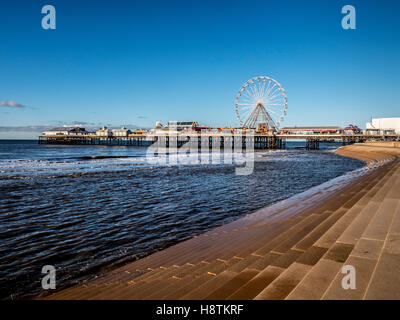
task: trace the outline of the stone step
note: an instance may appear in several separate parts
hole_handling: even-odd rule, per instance
[[[203,259],[212,260],[218,258],[225,259],[229,259],[233,256],[237,255],[239,249],[248,249],[249,243],[254,246],[257,246],[257,243],[264,243],[272,238],[282,230],[295,223],[296,223],[296,219],[288,219],[284,221],[275,225],[268,224],[256,232],[250,231],[245,234],[235,235],[228,239],[221,239],[210,248],[206,248],[201,252],[194,251],[196,256]],[[188,260],[191,256],[185,256],[182,260],[178,260],[178,263]]]
[[[282,269],[287,267],[299,258],[304,252],[289,249],[284,255],[282,252],[277,253],[273,252],[267,253],[268,258],[264,260],[264,256],[259,256],[252,254],[230,268],[223,274],[205,283],[201,286],[190,292],[183,297],[185,299],[200,299],[205,298],[204,294],[209,293],[211,289],[214,289],[220,296],[225,289],[221,289],[226,283],[224,282],[230,281],[226,275],[233,276],[238,275],[238,279],[242,279],[239,274],[245,270],[255,270],[259,273],[260,269],[252,269],[248,266],[255,264],[260,260],[267,261],[273,267]],[[300,227],[291,229],[291,233],[285,233],[285,237],[286,241],[290,241],[290,246],[298,240],[303,238],[305,232],[309,232],[317,224],[321,221],[323,215],[313,215],[315,216],[306,221],[309,223],[301,223]],[[278,242],[277,246],[280,247],[282,243]],[[232,280],[234,284],[236,280]],[[233,291],[228,293],[230,294],[234,292]],[[276,261],[273,261],[275,257]]]
[[[393,182],[392,176],[386,182],[380,189],[373,197],[366,206],[337,240],[338,242],[351,244],[355,245],[358,240],[376,213],[382,202],[385,196],[388,192]]]
[[[271,250],[277,246],[278,246],[284,241],[288,240],[288,238],[291,234],[295,234],[299,232],[309,224],[319,218],[319,215],[315,214],[314,214],[307,217],[302,220],[297,224],[286,231],[281,233],[271,241],[267,243],[254,252],[256,254],[263,256],[270,252]]]
[[[285,269],[273,266],[270,265],[258,273],[258,274],[245,284],[239,288],[229,296],[228,295],[227,300],[248,300],[252,299],[256,296],[273,281],[282,273]]]
[[[208,294],[204,299],[207,300],[221,300],[225,299],[256,276],[259,272],[258,270],[246,268],[235,276],[229,281],[222,286],[216,285],[217,289]]]
[[[297,285],[301,280],[308,272],[312,267],[310,266],[295,262],[291,266],[291,268],[286,269],[262,291],[253,299],[258,300],[280,300],[285,298]]]
[[[227,275],[231,275],[238,274],[243,270],[257,261],[262,259],[265,257],[252,254],[250,254],[251,258],[247,257],[241,261],[229,268],[225,273],[218,276],[214,279],[202,284],[199,288],[195,288],[193,292],[189,292],[182,297],[185,299],[194,298],[201,299],[201,293],[210,293],[210,288],[217,290],[220,286],[224,284],[224,281],[228,281]],[[298,233],[301,232],[306,232],[307,228],[312,228],[312,223],[316,223],[321,217],[321,215],[313,215],[313,217],[306,219],[306,223],[303,222],[304,219],[300,220],[300,222],[296,224],[297,228],[289,228],[290,232],[285,232],[282,237],[287,240],[292,237],[296,237],[295,239],[299,238]],[[268,257],[273,261],[272,257],[276,257],[278,261],[275,263],[279,266],[286,266],[296,260],[302,252],[298,252],[291,250],[288,254],[284,256],[277,254],[271,255]],[[282,241],[276,241],[276,238],[274,236],[273,241],[277,247],[280,245]],[[256,268],[251,270],[257,270]]]
[[[317,246],[330,247],[329,251],[316,264],[293,291],[288,295],[287,299],[320,299],[335,278],[341,270],[344,262],[349,256],[351,252],[353,244],[335,243],[333,242],[340,236],[342,232],[347,229],[348,223],[352,221],[361,214],[362,211],[370,211],[371,209],[376,207],[367,202],[364,206],[360,205],[357,203],[322,236],[315,244]],[[369,192],[375,195],[385,184],[393,171],[389,170],[377,189],[372,188]],[[363,199],[369,195],[367,193],[363,198]]]
[[[172,267],[162,268],[158,268],[156,272],[144,279],[138,280],[135,278],[131,279],[124,279],[122,282],[121,280],[116,283],[109,285],[105,288],[93,288],[93,291],[97,292],[92,295],[91,299],[111,299],[116,296],[120,296],[124,294],[125,291],[134,292],[141,292],[141,290],[147,287],[150,283],[156,279],[160,279],[163,274],[169,274],[180,267],[174,266]]]
[[[192,287],[191,290],[187,290],[185,294],[179,297],[180,300],[204,300],[207,295],[217,287],[221,287],[236,277],[239,273],[228,270],[225,270],[220,274],[216,277],[211,279],[206,279],[209,280],[198,284],[200,286]]]
[[[169,290],[168,292],[168,287],[163,289],[165,293],[160,299],[165,299],[169,300],[174,299],[172,300],[178,299],[194,289],[198,287],[209,280],[215,278],[221,273],[229,269],[230,266],[235,264],[239,260],[235,258],[231,258],[230,260],[226,261],[216,261],[215,263],[211,263],[205,268],[204,268],[197,273],[186,277],[180,280],[178,290],[175,286],[174,290]]]
[[[342,266],[342,263],[322,258],[316,264],[304,277],[291,292],[287,295],[286,299],[291,300],[319,300],[322,296]]]
[[[137,299],[142,299],[158,291],[167,285],[169,285],[172,283],[176,283],[184,277],[192,274],[196,272],[196,270],[209,265],[204,263],[200,263],[196,265],[190,264],[176,270],[170,270],[173,271],[164,274],[157,278],[155,278],[148,282],[143,284],[143,285],[139,282],[137,286],[132,286],[131,290],[132,294],[128,297],[127,295],[126,297],[122,296],[121,298]]]
[[[384,198],[381,205],[360,238],[357,242],[349,257],[344,264],[354,266],[356,273],[356,289],[343,290],[342,284],[343,274],[338,273],[325,293],[322,299],[362,299],[366,293],[367,287],[371,279],[381,253],[395,211],[400,204],[400,200]]]
[[[229,261],[222,261],[218,260],[213,263],[208,263],[206,266],[195,269],[195,272],[188,273],[182,277],[176,277],[168,279],[164,279],[162,283],[155,283],[152,287],[152,289],[149,294],[144,295],[143,298],[151,300],[154,299],[161,299],[165,296],[169,294],[178,287],[181,287],[189,283],[204,274],[215,276],[228,268],[237,262],[236,258]]]
[[[305,265],[304,269],[311,269],[311,265],[312,266],[317,263],[317,262],[327,250],[326,248],[313,247],[311,242],[311,246],[305,250],[296,250],[290,249],[280,257],[271,263],[271,267],[275,267],[284,270],[289,269],[288,273],[284,274],[291,274],[292,269],[299,270],[299,264]],[[255,287],[258,288],[258,292],[254,289],[250,291],[253,294],[250,296],[245,296],[246,290],[239,293],[239,296],[244,299],[252,299],[267,287]],[[289,293],[289,291],[286,291],[295,287],[289,286],[285,292]],[[280,296],[283,294],[282,287],[280,290]],[[257,284],[261,283],[256,278],[255,280]],[[281,287],[283,282],[279,282],[282,284],[278,285]],[[302,239],[305,237],[297,237]],[[249,284],[246,288],[252,284]],[[263,297],[267,297],[264,294]],[[321,222],[317,220],[316,222]],[[292,283],[294,283],[292,278]],[[268,294],[271,295],[272,293]]]
[[[306,250],[310,247],[330,229],[332,225],[333,225],[349,210],[346,208],[340,208],[317,226],[297,243],[293,247],[294,249],[301,250]]]
[[[376,183],[376,179],[372,179],[371,183],[374,184],[373,188],[365,195],[351,208],[326,232],[318,239],[315,245],[321,247],[330,248],[333,244],[350,224],[352,223],[355,218],[366,206],[380,188],[387,180],[389,177],[389,173],[386,174],[381,180]]]
[[[282,254],[274,252],[270,252],[263,256],[262,256],[251,264],[247,266],[250,267],[248,268],[255,269],[261,271],[263,270],[271,264],[272,262],[273,261],[279,258]]]
[[[271,252],[267,254],[269,258],[263,258],[265,257],[251,254],[240,262],[236,264],[227,271],[231,271],[240,272],[252,264],[256,264],[263,260],[273,267],[282,269],[287,267],[295,261],[302,255],[304,254],[304,259],[305,263],[310,263],[311,260],[313,265],[315,261],[327,250],[319,248],[310,248],[310,251],[305,253],[303,251],[289,250],[284,254],[276,253]],[[285,243],[286,247],[282,248],[282,243],[278,245],[283,253],[283,249],[288,248],[299,239],[302,239],[305,233],[307,233],[314,228],[314,226],[319,224],[325,217],[320,217],[323,215],[315,215],[315,218],[309,220],[308,223],[304,223],[300,224],[300,228],[293,228],[291,236],[285,234],[286,241]],[[216,277],[183,297],[186,298],[194,298],[199,299],[204,298],[202,294],[209,292],[210,288],[214,288],[219,285],[222,285],[218,277]],[[221,275],[222,281],[228,281],[226,275]],[[272,257],[276,258],[276,261],[273,261]],[[216,290],[221,290],[221,288],[217,288]],[[262,267],[267,267],[267,264]],[[329,213],[325,214],[329,216]],[[289,242],[287,238],[290,238]],[[258,268],[253,270],[259,270]]]
[[[398,206],[394,214],[392,222],[387,236],[384,243],[383,249],[378,260],[376,267],[366,291],[363,299],[375,299],[400,300],[400,218],[400,206]]]
[[[334,225],[345,215],[350,218],[353,217],[361,211],[362,206],[358,206],[358,202],[362,199],[367,196],[369,192],[373,189],[376,183],[379,178],[375,178],[375,176],[371,176],[366,182],[365,180],[362,190],[354,195],[352,199],[347,202],[317,227],[308,235],[297,244],[294,248],[301,250],[305,250],[315,243],[315,241],[320,241],[315,245],[321,246],[321,242],[325,240],[325,244],[321,247],[324,247],[329,248],[333,242],[329,241],[327,244],[326,237],[327,231],[331,229],[333,225]],[[348,212],[352,208],[353,213]],[[337,237],[333,235],[335,242]],[[324,235],[325,239],[321,239]],[[332,236],[332,231],[330,232],[331,236]],[[348,223],[349,219],[345,222]]]
[[[288,295],[287,299],[320,299],[341,268],[342,263],[337,261],[326,259],[321,259],[305,277],[297,287]],[[326,232],[315,244],[317,246],[321,246],[327,248],[333,245],[334,242],[345,229],[348,225],[361,211],[365,206],[359,206],[357,202],[353,207]],[[368,192],[375,194],[377,191],[372,189]],[[372,185],[376,181],[372,180]],[[387,178],[382,180],[386,182]],[[379,189],[383,184],[381,182]],[[366,194],[363,198],[367,196]]]
[[[305,218],[301,216],[295,218],[289,219],[279,224],[275,224],[270,228],[265,230],[264,234],[253,235],[251,239],[244,239],[241,241],[230,247],[228,242],[225,247],[220,251],[221,258],[225,259],[233,255],[238,256],[243,258],[248,256],[250,254],[255,253],[258,249],[271,241],[283,232],[285,232],[302,221]]]
[[[204,242],[202,246],[199,246],[191,249],[193,250],[187,254],[181,253],[178,257],[174,256],[170,260],[177,264],[180,264],[189,261],[196,262],[192,259],[200,259],[202,260],[207,259],[212,260],[218,258],[224,258],[228,259],[232,256],[221,257],[221,252],[224,253],[226,247],[230,248],[235,246],[235,244],[242,245],[244,241],[252,237],[257,237],[257,235],[263,235],[265,236],[274,231],[275,227],[269,223],[266,223],[263,227],[259,226],[256,230],[249,229],[249,230],[238,231],[231,234],[225,236],[221,236],[213,241],[208,241]]]

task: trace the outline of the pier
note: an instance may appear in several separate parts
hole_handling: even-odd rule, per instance
[[[190,133],[168,134],[131,134],[125,137],[117,136],[100,136],[93,134],[59,135],[39,135],[38,144],[84,145],[130,146],[145,147],[156,144],[160,146],[180,148],[185,145],[190,145],[191,148],[207,148],[211,149],[220,148],[233,148],[241,145],[243,149],[252,144],[251,148],[258,149],[285,149],[287,140],[294,140],[305,141],[305,148],[311,150],[318,150],[322,142],[339,142],[343,145],[348,145],[353,143],[370,141],[393,140],[399,139],[399,135],[390,134],[384,135],[354,134],[271,134],[244,132],[239,134],[237,133],[213,133]]]

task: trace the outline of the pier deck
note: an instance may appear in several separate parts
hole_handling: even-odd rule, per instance
[[[399,135],[391,135],[379,136],[360,134],[279,134],[245,133],[215,132],[205,133],[194,133],[186,132],[177,134],[131,134],[125,137],[115,136],[98,136],[94,134],[58,135],[39,135],[38,144],[89,145],[148,146],[155,144],[167,147],[172,146],[180,148],[184,145],[190,144],[191,148],[195,147],[199,148],[210,148],[238,147],[246,148],[248,145],[255,149],[281,149],[286,147],[286,140],[306,140],[306,149],[319,149],[320,142],[331,142],[338,141],[345,145],[373,140],[399,140]]]
[[[400,299],[400,148],[393,145],[371,146],[359,144],[340,148],[337,153],[368,161],[368,166],[351,174],[353,178],[345,176],[263,209],[254,213],[107,273],[97,278],[43,297],[47,299],[268,299]],[[345,264],[355,266],[357,286],[355,290],[344,290],[340,285],[344,275],[340,272]]]

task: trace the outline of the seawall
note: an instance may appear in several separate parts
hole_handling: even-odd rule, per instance
[[[367,165],[363,168],[342,176],[290,198],[260,210],[227,224],[104,274],[97,278],[43,297],[47,299],[261,299],[400,299],[400,274],[397,269],[400,264],[400,149],[395,144],[371,143],[347,146],[337,149],[338,154],[366,161]],[[353,265],[357,273],[357,286],[355,290],[345,290],[341,287],[342,269],[344,265]]]

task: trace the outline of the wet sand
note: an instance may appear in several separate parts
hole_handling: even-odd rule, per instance
[[[283,201],[257,211],[242,218],[109,272],[99,277],[49,295],[44,294],[41,298],[48,299],[269,299],[400,299],[400,196],[400,148],[394,143],[372,143],[347,146],[338,149],[337,154],[366,161],[366,166]],[[357,273],[357,286],[355,290],[344,290],[341,286],[343,265],[353,265]]]

